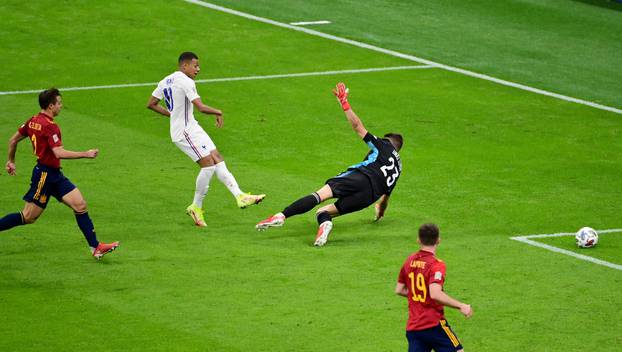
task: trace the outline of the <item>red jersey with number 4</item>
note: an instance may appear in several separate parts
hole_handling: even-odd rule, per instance
[[[398,282],[406,285],[408,292],[408,298],[409,316],[406,329],[408,331],[417,331],[437,326],[444,317],[444,309],[442,305],[433,300],[430,296],[429,286],[431,283],[444,284],[446,268],[444,262],[436,258],[433,253],[423,250],[421,250],[408,257],[402,267],[398,277]]]
[[[59,127],[53,120],[53,118],[43,113],[39,113],[39,114],[31,118],[22,125],[18,130],[18,131],[22,136],[29,137],[33,146],[33,153],[37,156],[39,164],[54,168],[60,168],[60,159],[57,158],[51,149],[62,146],[61,133]]]

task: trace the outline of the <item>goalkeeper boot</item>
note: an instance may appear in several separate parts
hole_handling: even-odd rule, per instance
[[[265,197],[267,195],[263,194],[257,195],[253,195],[249,193],[243,193],[236,197],[237,204],[239,208],[243,209],[251,205],[257,204],[261,202]]]
[[[94,249],[92,254],[95,259],[100,260],[104,255],[113,251],[117,248],[119,247],[119,242],[114,242],[109,244],[103,243],[100,242],[98,246]]]
[[[314,244],[314,246],[321,246],[325,245],[328,240],[328,237],[332,229],[333,225],[332,221],[325,221],[319,226],[316,238]]]
[[[204,218],[204,213],[202,209],[197,206],[194,203],[187,207],[186,212],[193,220],[196,226],[202,227],[206,227],[207,226]]]
[[[281,213],[278,213],[256,224],[256,229],[260,231],[266,229],[270,227],[278,227],[283,226],[285,220],[285,216]]]

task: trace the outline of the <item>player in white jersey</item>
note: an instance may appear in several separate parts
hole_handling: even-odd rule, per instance
[[[216,128],[221,128],[223,124],[222,111],[205,105],[196,91],[195,78],[200,71],[198,56],[191,52],[183,52],[178,59],[179,67],[177,71],[165,77],[153,92],[148,103],[147,108],[170,118],[170,133],[173,143],[201,167],[196,180],[195,196],[193,202],[186,210],[188,215],[192,217],[196,225],[202,227],[206,226],[202,208],[202,204],[208,190],[210,181],[215,172],[218,178],[230,191],[236,199],[238,207],[243,208],[261,202],[266,195],[253,195],[241,191],[233,175],[229,172],[223,159],[212,140],[194,118],[193,111],[195,106],[201,113],[216,116]],[[166,109],[159,104],[161,100],[165,101]]]

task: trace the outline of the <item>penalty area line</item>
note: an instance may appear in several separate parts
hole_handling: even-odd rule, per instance
[[[427,69],[436,67],[432,65],[412,65],[410,66],[400,66],[342,70],[322,71],[281,74],[245,76],[237,77],[230,77],[206,79],[195,80],[196,83],[211,83],[256,80],[286,78],[333,75],[346,74],[352,74],[404,70]],[[104,89],[129,88],[133,87],[156,86],[159,82],[150,82],[148,83],[136,83],[92,86],[70,87],[59,88],[62,92],[69,91],[95,90]],[[31,90],[8,91],[0,91],[0,96],[39,93],[45,89],[29,89]]]
[[[587,106],[598,109],[612,112],[618,114],[622,114],[622,109],[620,109],[590,101],[552,92],[518,83],[471,71],[429,60],[419,57],[384,48],[358,41],[352,40],[303,27],[281,22],[258,16],[199,0],[182,0],[188,3],[252,20],[305,33],[311,35],[327,39],[365,49],[423,64],[432,65],[445,70],[488,81],[502,85],[570,102]]]
[[[611,268],[618,270],[622,270],[622,265],[617,264],[585,255],[536,241],[532,240],[532,238],[546,238],[568,236],[576,235],[573,233],[555,233],[553,234],[539,234],[509,237],[510,239],[533,246],[545,249],[554,252],[570,256],[575,258]],[[617,233],[622,232],[622,229],[609,229],[607,230],[598,230],[597,234],[612,233]]]
[[[290,25],[298,26],[313,25],[331,24],[331,21],[323,20],[320,20],[316,21],[311,21],[295,22],[291,22]]]

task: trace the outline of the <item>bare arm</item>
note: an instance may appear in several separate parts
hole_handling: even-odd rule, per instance
[[[149,103],[148,101],[147,108],[165,116],[170,117],[170,112],[162,107],[159,103],[160,101],[161,100],[153,96],[150,96]]]
[[[354,112],[352,109],[350,109],[344,112],[353,129],[362,139],[368,132],[360,119]]]
[[[405,284],[400,282],[397,282],[395,289],[395,293],[398,295],[406,297],[408,297],[408,293],[407,288]]]
[[[215,115],[216,117],[216,127],[221,128],[223,124],[222,114],[223,114],[221,110],[213,108],[203,103],[200,98],[195,98],[197,99],[192,100],[192,102],[197,109],[202,113],[209,115]]]
[[[62,159],[69,159],[90,158],[94,158],[98,155],[99,149],[91,149],[87,151],[79,152],[66,150],[61,146],[51,149],[57,158]]]
[[[444,292],[441,285],[437,283],[432,283],[429,285],[430,293],[430,297],[440,304],[450,307],[454,308],[459,309],[462,314],[467,318],[471,318],[473,311],[470,305],[461,302],[451,297]]]
[[[333,91],[334,94],[337,98],[342,107],[347,118],[355,132],[362,138],[367,134],[367,130],[358,116],[353,112],[347,99],[349,92],[344,83],[338,83]]]
[[[6,164],[6,169],[9,174],[14,176],[16,168],[15,165],[15,156],[18,143],[27,137],[22,135],[17,131],[9,140],[8,151],[8,160]]]
[[[375,216],[374,221],[378,221],[382,219],[386,210],[388,206],[390,195],[386,194],[384,194],[380,199],[378,203],[376,203],[375,208]]]

